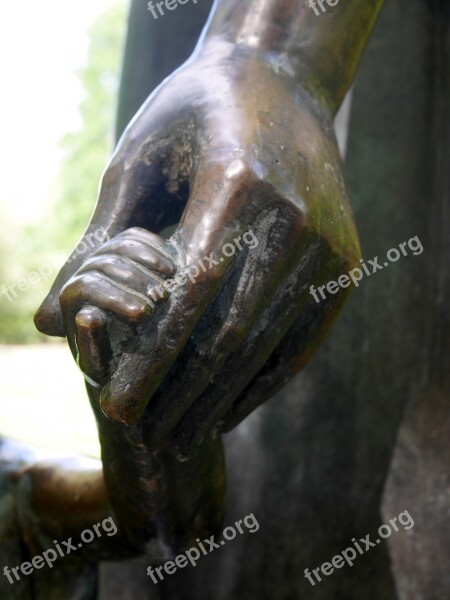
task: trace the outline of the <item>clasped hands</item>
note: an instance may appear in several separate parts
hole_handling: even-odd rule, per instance
[[[288,73],[273,67],[263,56],[214,39],[154,91],[126,130],[104,174],[98,202],[85,236],[103,226],[111,239],[64,266],[35,317],[39,330],[50,335],[65,336],[89,386],[97,390],[103,412],[110,418],[127,426],[142,420],[148,448],[172,444],[186,455],[213,431],[227,432],[279,389],[305,365],[331,325],[348,291],[344,291],[318,305],[309,294],[310,284],[321,285],[356,266],[360,258],[358,241],[347,197],[340,158],[333,131],[331,115]],[[208,256],[215,256],[217,264],[200,271],[195,279],[186,277],[170,293],[164,283]],[[258,245],[251,249],[246,244],[228,257],[221,250],[252,230]],[[168,239],[160,232],[169,226],[177,226]]]

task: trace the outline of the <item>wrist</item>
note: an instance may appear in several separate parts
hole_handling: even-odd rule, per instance
[[[217,38],[232,45],[249,56],[256,56],[268,63],[275,69],[293,78],[333,113],[337,110],[351,85],[363,51],[384,0],[347,0],[329,9],[328,14],[317,16],[307,0],[254,0],[250,3],[239,0],[216,0],[211,17],[202,36],[200,44],[207,44]]]
[[[286,93],[297,91],[301,94],[309,97],[315,106],[325,112],[329,112],[329,107],[323,102],[313,79],[308,76],[309,70],[301,60],[296,60],[277,52],[253,47],[235,40],[231,41],[224,36],[219,34],[205,36],[197,48],[194,59],[210,66],[226,69],[228,76],[237,82],[243,82],[256,81],[254,74],[258,73],[264,77],[258,81],[265,82],[264,86],[268,93],[278,87],[277,80],[284,79]]]

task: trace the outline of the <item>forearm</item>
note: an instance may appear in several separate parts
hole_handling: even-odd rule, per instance
[[[120,556],[134,556],[132,547],[126,547],[126,540],[117,529],[107,496],[100,464],[96,468],[83,459],[57,459],[47,462],[39,461],[26,467],[16,475],[16,507],[18,519],[30,556],[38,555],[49,548],[55,549],[55,540],[65,546],[65,540],[76,540],[77,552],[72,555],[71,549],[67,547],[71,559],[87,560],[114,559]],[[94,531],[97,525],[96,536],[90,541],[83,540],[83,544],[78,545],[82,531]],[[106,521],[109,528],[107,532],[102,525]]]
[[[192,455],[190,461],[179,461],[169,447],[152,451],[145,446],[145,415],[137,426],[127,427],[107,419],[99,408],[100,402],[97,391],[88,387],[91,402],[99,429],[105,482],[109,498],[122,533],[129,544],[142,554],[150,555],[159,553],[159,558],[163,557],[169,546],[174,551],[192,546],[196,538],[218,533],[221,526],[225,501],[225,462],[221,440],[209,438]]]
[[[293,74],[303,86],[309,89],[333,112],[337,110],[352,82],[362,54],[384,0],[338,0],[337,6],[329,6],[326,0],[322,2],[327,12],[317,14],[317,0],[310,5],[310,0],[216,0],[211,17],[202,40],[206,43],[216,36],[262,54],[272,63]]]

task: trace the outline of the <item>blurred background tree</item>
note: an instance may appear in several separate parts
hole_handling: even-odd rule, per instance
[[[85,228],[93,209],[101,174],[105,167],[112,150],[116,107],[119,81],[122,47],[126,22],[126,6],[122,4],[115,4],[96,21],[90,31],[90,43],[86,65],[79,71],[79,77],[85,92],[85,97],[80,106],[82,125],[79,131],[66,134],[60,142],[64,155],[59,182],[58,197],[51,212],[56,219],[57,229],[60,235],[54,240],[60,244],[61,250],[70,252]],[[68,245],[67,236],[71,237]]]
[[[84,96],[79,108],[80,118],[80,128],[64,135],[60,142],[61,160],[59,175],[54,183],[52,197],[47,214],[42,220],[31,225],[21,225],[14,223],[0,210],[2,222],[2,234],[0,238],[0,283],[9,286],[45,264],[53,267],[48,282],[42,279],[10,302],[4,294],[0,296],[0,343],[17,344],[50,341],[47,337],[38,333],[34,326],[33,315],[42,300],[59,268],[70,254],[84,230],[94,206],[100,177],[111,153],[113,142],[113,134],[123,43],[126,25],[127,2],[120,1],[113,4],[96,19],[89,31],[89,45],[84,65],[77,72],[83,90]]]

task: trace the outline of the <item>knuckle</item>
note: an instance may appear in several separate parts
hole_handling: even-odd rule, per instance
[[[135,303],[130,303],[127,307],[127,316],[130,321],[134,323],[138,324],[145,320],[150,313],[151,312],[151,308],[149,304],[143,301],[141,302],[136,301]]]
[[[261,208],[260,218],[270,214],[280,220],[287,228],[303,229],[307,216],[308,211],[304,199],[299,195],[292,191],[281,190],[271,183],[266,183],[259,187],[255,195],[257,204]]]
[[[104,325],[105,321],[104,322],[103,316],[99,310],[92,307],[83,307],[77,314],[75,318],[76,323],[77,327],[81,328],[88,331],[93,331]]]
[[[95,273],[88,272],[78,275],[74,275],[62,289],[59,296],[61,307],[66,308],[73,303],[89,296],[90,290],[92,290],[94,286],[97,286],[100,276]]]
[[[225,170],[225,177],[227,181],[245,185],[263,180],[263,173],[264,171],[258,161],[253,161],[247,158],[239,158],[231,161],[227,166]]]
[[[123,236],[121,237],[128,235],[144,235],[150,238],[151,234],[148,230],[140,227],[132,227],[127,229],[119,235]]]

